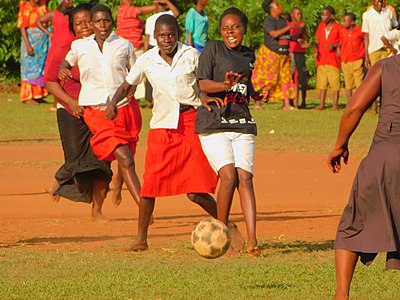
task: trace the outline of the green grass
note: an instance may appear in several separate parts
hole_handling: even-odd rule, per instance
[[[263,257],[255,258],[245,255],[236,257],[212,260],[203,259],[195,255],[188,242],[176,242],[168,247],[167,251],[163,248],[152,248],[148,253],[129,253],[117,251],[107,248],[102,252],[89,253],[75,252],[52,252],[46,253],[15,248],[0,249],[0,299],[7,299],[330,299],[335,284],[333,258],[332,241],[314,244],[302,242],[284,243],[260,243],[265,252]],[[396,272],[383,270],[384,259],[380,256],[374,264],[368,268],[361,265],[357,266],[352,288],[352,299],[397,299],[400,292],[400,278]]]
[[[33,250],[22,241],[16,245],[0,245],[0,299],[330,299],[335,288],[334,267],[334,257],[332,241],[310,242],[271,243],[261,239],[260,245],[265,256],[256,259],[245,254],[239,257],[208,260],[198,257],[187,240],[171,241],[166,245],[155,245],[146,253],[132,253],[120,252],[119,245],[108,243],[99,252],[85,252],[79,249],[79,241],[74,244],[73,250],[47,251]],[[290,112],[282,111],[281,104],[266,104],[263,111],[252,111],[258,125],[257,148],[282,152],[287,151],[328,152],[334,144],[342,111],[336,112],[329,109],[321,112],[312,109],[318,102],[310,100],[308,109]],[[0,142],[58,142],[58,133],[55,114],[47,111],[51,104],[32,107],[20,104],[16,94],[0,95]],[[400,294],[400,278],[397,272],[384,272],[384,258],[381,254],[371,267],[357,266],[352,286],[352,299],[397,299]],[[377,119],[376,115],[367,112],[353,137],[350,146],[352,151],[361,155],[366,153],[371,142]],[[149,109],[143,109],[143,129],[140,143],[144,145],[151,113]]]
[[[329,152],[335,141],[342,111],[333,111],[329,108],[323,112],[312,109],[318,101],[308,100],[308,109],[296,111],[281,111],[281,103],[269,103],[265,105],[263,111],[251,111],[258,125],[258,136],[256,142],[258,149],[283,152],[288,151],[314,152],[325,153]],[[37,106],[22,105],[18,100],[18,96],[14,94],[5,94],[0,96],[0,142],[25,141],[57,141],[59,138],[55,114],[47,111],[51,104],[44,104]],[[377,115],[367,112],[350,142],[350,150],[365,155],[371,143],[377,119]],[[143,129],[140,136],[140,144],[145,145],[149,121],[151,117],[151,109],[142,109]]]

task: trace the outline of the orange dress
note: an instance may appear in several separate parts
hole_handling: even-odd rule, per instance
[[[38,28],[37,29],[36,21],[48,12],[45,0],[43,0],[39,6],[34,6],[29,2],[22,1],[19,3],[18,22],[18,28],[25,28],[26,30],[28,39],[34,51],[34,55],[30,56],[27,51],[27,47],[21,36],[21,56],[20,60],[21,72],[21,82],[20,101],[24,102],[31,99],[41,99],[48,94],[43,80],[45,60],[49,46],[49,37]]]

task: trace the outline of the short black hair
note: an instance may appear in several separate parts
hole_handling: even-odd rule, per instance
[[[225,16],[230,15],[234,15],[238,16],[241,22],[245,33],[247,32],[248,18],[244,12],[243,12],[239,9],[235,7],[231,7],[227,9],[222,13],[222,14],[219,21],[219,26],[221,29],[222,20]]]
[[[345,14],[344,13],[344,17],[349,17],[352,21],[356,21],[356,15],[354,13],[350,12]]]
[[[329,5],[325,7],[324,10],[327,10],[331,15],[335,15],[335,9],[331,6]]]
[[[92,20],[94,14],[96,14],[98,12],[104,12],[108,14],[109,14],[110,18],[112,23],[114,23],[113,21],[111,9],[107,6],[102,4],[96,4],[95,7],[94,5],[90,11],[90,15]]]
[[[91,4],[87,3],[82,3],[84,4],[80,4],[73,8],[71,10],[68,15],[69,17],[69,28],[72,33],[76,36],[76,34],[73,27],[73,21],[75,14],[81,11],[87,11],[90,13],[92,6]]]
[[[173,16],[168,14],[164,14],[157,18],[157,19],[155,23],[155,28],[156,28],[161,25],[166,25],[173,26],[178,32],[178,24],[177,19]]]
[[[271,7],[270,7],[273,1],[274,0],[264,0],[262,4],[262,7],[265,12],[269,14],[270,14],[270,11]]]

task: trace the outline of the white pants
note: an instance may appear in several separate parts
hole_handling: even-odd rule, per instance
[[[223,167],[229,164],[234,164],[236,168],[240,168],[252,174],[254,173],[254,163],[255,141],[255,135],[251,134],[246,134],[234,132],[223,132],[219,133],[215,133],[204,135],[199,135],[203,150],[211,166],[217,173]]]

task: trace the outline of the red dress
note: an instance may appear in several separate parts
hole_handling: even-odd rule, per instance
[[[54,67],[53,59],[57,52],[62,48],[66,48],[70,49],[71,44],[75,37],[69,29],[69,22],[68,17],[63,14],[58,10],[54,10],[53,29],[53,35],[52,35],[50,48],[47,55],[45,67],[45,76],[50,66],[59,69],[60,65]],[[62,61],[58,61],[57,63],[61,64]]]

